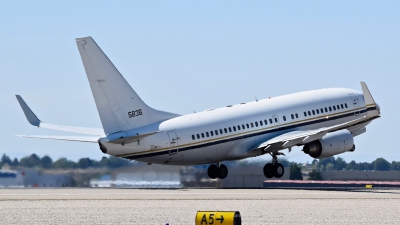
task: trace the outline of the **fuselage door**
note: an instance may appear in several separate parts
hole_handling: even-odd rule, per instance
[[[354,110],[354,115],[358,115],[359,113],[359,108],[358,110],[359,106],[359,102],[358,99],[355,94],[351,93],[350,95],[349,93],[351,100],[352,98],[353,106],[353,107],[355,111]]]
[[[179,139],[176,134],[175,131],[169,131],[168,133],[170,144],[170,149],[169,154],[177,154],[178,152],[178,147],[177,147],[179,144]]]

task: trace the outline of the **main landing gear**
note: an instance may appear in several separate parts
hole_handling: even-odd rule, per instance
[[[273,178],[273,177],[277,178],[281,178],[284,174],[284,168],[282,164],[278,163],[277,159],[277,155],[284,155],[283,153],[275,152],[274,153],[270,153],[273,159],[272,158],[272,163],[268,163],[264,166],[263,170],[265,177],[269,178]]]
[[[224,164],[220,164],[216,165],[217,164],[211,164],[208,169],[207,171],[208,175],[211,179],[217,179],[215,178],[223,179],[227,177],[228,173],[228,169]]]

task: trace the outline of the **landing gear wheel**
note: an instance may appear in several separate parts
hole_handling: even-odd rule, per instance
[[[209,177],[210,178],[212,179],[216,179],[217,178],[219,173],[219,169],[217,165],[213,164],[211,164],[208,168],[207,172]]]
[[[218,177],[219,179],[223,179],[227,177],[228,173],[228,168],[223,164],[221,164],[219,168],[218,175]]]
[[[263,171],[265,176],[265,177],[270,178],[274,177],[273,176],[272,170],[273,166],[273,164],[271,163],[267,163],[264,167]]]
[[[275,163],[277,164],[274,164],[272,169],[273,171],[274,177],[279,178],[281,178],[284,174],[284,168],[282,164],[278,163]]]

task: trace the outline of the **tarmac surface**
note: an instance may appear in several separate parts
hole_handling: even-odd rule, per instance
[[[387,190],[367,189],[347,191],[336,191],[277,189],[178,189],[174,190],[156,189],[72,189],[67,188],[53,189],[35,189],[0,189],[0,224],[7,224],[154,224],[163,225],[167,223],[171,225],[180,224],[194,224],[195,216],[197,211],[240,211],[242,218],[242,224],[400,224],[400,190]]]

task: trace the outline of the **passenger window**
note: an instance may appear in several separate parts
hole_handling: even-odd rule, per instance
[[[332,111],[332,109],[333,108],[329,107],[329,111]]]
[[[201,133],[202,138],[206,137],[204,135],[204,133]]]
[[[298,118],[298,114],[297,113],[295,114],[296,118]]]
[[[209,133],[207,132],[206,131],[206,136],[209,137]]]
[[[316,113],[319,114],[319,109],[316,109]]]
[[[292,113],[291,115],[292,121],[294,119],[294,115]]]
[[[225,127],[224,129],[225,133],[227,133],[227,129]]]
[[[229,132],[233,132],[232,131],[231,127],[228,127]]]
[[[276,124],[278,121],[278,119],[276,117],[275,120]]]
[[[338,106],[337,104],[337,109],[340,110],[339,104]]]
[[[254,126],[252,122],[251,125],[252,129]]]
[[[213,131],[210,131],[211,136],[214,136]]]
[[[345,108],[348,108],[347,103],[345,103]]]
[[[263,122],[261,120],[260,122],[260,126],[263,126]]]
[[[336,110],[336,108],[337,107],[333,106],[333,110]]]
[[[192,135],[192,140],[195,140],[195,135]]]
[[[305,118],[307,115],[307,113],[305,111],[304,114]]]
[[[309,111],[308,110],[308,115],[311,116],[311,112]]]
[[[224,134],[223,133],[222,129],[218,130],[220,131],[220,134]]]
[[[241,130],[240,125],[238,125],[237,128],[239,130]]]
[[[283,115],[283,120],[286,121],[286,117],[284,116]]]
[[[312,109],[312,114],[315,115],[315,111],[313,110]]]
[[[325,107],[325,112],[328,112],[327,107]]]
[[[341,109],[344,109],[343,104],[341,104]]]
[[[323,108],[320,109],[321,113],[325,112],[324,111]]]
[[[197,139],[200,139],[200,135],[198,133],[197,135]]]
[[[264,121],[265,125],[267,125],[268,124],[266,118]]]
[[[242,129],[244,130],[245,129],[245,125],[242,124]]]
[[[236,131],[236,127],[234,125],[233,127],[233,131]]]
[[[258,122],[255,122],[255,126],[258,127]]]
[[[249,128],[249,124],[246,124],[247,128]]]
[[[218,135],[218,130],[215,130],[215,135]]]
[[[269,119],[271,125],[273,123],[272,119]]]

